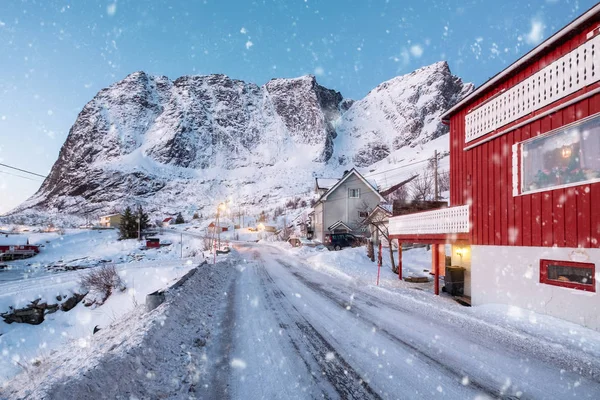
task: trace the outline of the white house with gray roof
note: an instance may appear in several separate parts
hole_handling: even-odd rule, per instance
[[[359,235],[365,234],[361,229],[363,220],[367,217],[368,213],[385,200],[379,193],[374,185],[367,180],[357,170],[353,169],[346,172],[342,178],[337,180],[317,178],[315,190],[321,195],[314,207],[312,218],[313,238],[322,242],[326,233],[353,233]]]

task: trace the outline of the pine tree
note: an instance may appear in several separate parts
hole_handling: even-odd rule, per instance
[[[176,224],[183,224],[185,222],[183,217],[182,216],[181,212],[179,212],[176,218],[175,223]]]
[[[199,219],[199,216],[197,212],[196,211],[193,215],[192,219]]]
[[[131,227],[133,218],[130,207],[127,207],[124,212],[122,216],[121,221],[119,228],[120,232],[120,238],[122,239],[126,239],[130,238]]]
[[[127,207],[121,219],[120,232],[120,239],[138,238],[138,230],[140,232],[147,228],[149,223],[149,219],[148,214],[145,213],[140,205],[137,210],[134,214],[129,206]]]
[[[138,208],[138,215],[135,217],[138,218],[139,216],[140,222],[140,231],[144,230],[148,227],[149,223],[149,217],[147,213],[144,213],[143,209],[140,205]],[[137,232],[135,236],[136,238],[137,236]]]

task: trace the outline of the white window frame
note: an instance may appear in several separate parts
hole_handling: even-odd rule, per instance
[[[348,191],[348,197],[351,198],[360,198],[360,188],[353,188],[355,189],[349,188]],[[357,195],[355,196],[351,195],[355,192],[353,191],[356,191]]]
[[[565,131],[576,126],[597,118],[599,119],[599,126],[600,124],[600,113],[596,113],[596,114],[552,130],[548,132],[515,144],[512,149],[512,171],[513,175],[512,179],[513,185],[513,197],[538,193],[559,189],[580,186],[600,182],[600,178],[587,179],[581,181],[545,187],[533,190],[524,191],[522,182],[524,175],[524,164],[523,146],[533,141],[560,134],[560,131]]]

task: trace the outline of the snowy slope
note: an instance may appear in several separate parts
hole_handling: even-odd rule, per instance
[[[446,62],[440,62],[381,84],[360,101],[352,102],[344,99],[340,93],[320,86],[312,75],[289,79],[274,79],[261,87],[221,75],[185,76],[172,81],[168,78],[137,72],[101,91],[83,108],[71,130],[49,175],[37,193],[10,214],[18,218],[28,216],[39,222],[50,218],[58,222],[67,215],[94,216],[121,210],[128,205],[143,204],[154,218],[182,211],[187,218],[195,211],[210,210],[220,201],[231,196],[251,214],[280,205],[292,196],[308,197],[316,176],[341,176],[345,169],[358,165],[367,173],[376,162],[378,168],[403,165],[404,154],[444,136],[434,147],[442,152],[448,149],[447,130],[438,117],[473,88],[451,74]],[[432,147],[421,156],[431,157]]]

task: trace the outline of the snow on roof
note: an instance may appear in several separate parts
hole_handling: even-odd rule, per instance
[[[327,228],[330,232],[331,231],[341,226],[342,226],[348,230],[348,231],[352,231],[352,229],[346,225],[343,221],[339,220]]]
[[[385,210],[386,211],[390,213],[392,213],[393,207],[393,205],[391,204],[380,204],[379,206]]]
[[[114,216],[121,216],[121,214],[119,213],[115,213],[113,214],[109,214],[101,216],[99,217],[102,218],[106,218]]]
[[[335,185],[340,179],[338,178],[316,178],[316,183],[318,188],[321,189],[329,189]]]
[[[5,235],[7,234],[0,236],[0,245],[5,246],[16,246],[27,245],[28,243],[28,238],[27,236],[19,235]]]
[[[318,201],[326,200],[330,193],[334,191],[347,179],[354,174],[362,181],[379,197],[381,201],[385,200],[379,193],[377,190],[377,186],[372,184],[372,183],[365,179],[363,175],[358,172],[355,168],[353,168],[345,174],[338,182],[325,193],[321,197]]]

